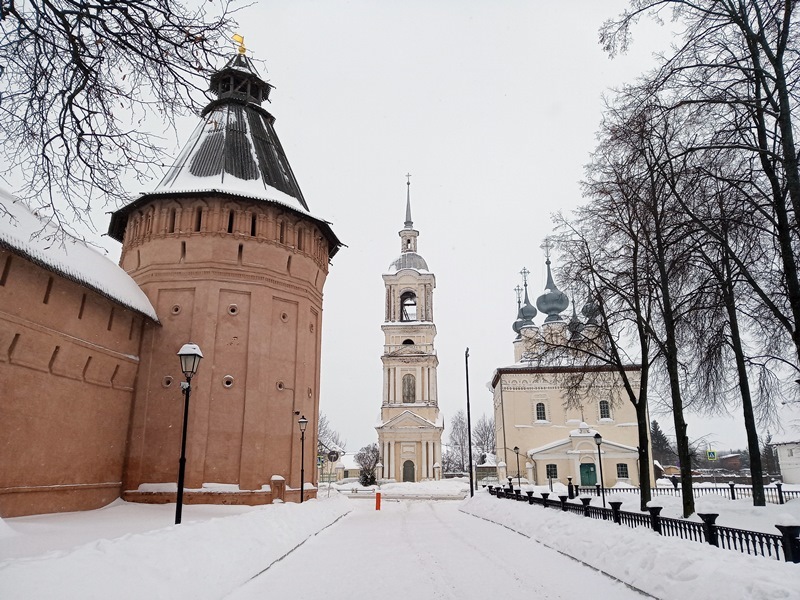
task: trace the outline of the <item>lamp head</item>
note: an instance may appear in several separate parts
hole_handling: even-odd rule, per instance
[[[518,446],[515,446],[513,449],[513,451],[517,454],[519,454],[519,450],[520,450]]]
[[[598,433],[597,432],[594,436],[595,443],[599,446],[601,445],[603,440],[601,435]]]
[[[303,414],[298,420],[298,424],[300,428],[301,432],[305,432],[306,428],[308,424],[308,418],[307,420]]]
[[[203,355],[199,347],[193,343],[188,343],[183,345],[177,354],[180,357],[181,369],[187,380],[190,380],[195,374]]]

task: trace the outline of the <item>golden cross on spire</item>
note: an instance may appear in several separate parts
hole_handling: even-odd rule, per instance
[[[527,286],[527,276],[528,276],[530,272],[526,267],[522,267],[524,268],[520,271],[520,273],[523,277],[523,281],[525,286]]]
[[[521,301],[521,295],[523,291],[523,288],[518,285],[514,288],[515,293],[516,293],[517,301],[518,305]]]
[[[411,174],[409,173],[406,174],[407,180],[407,185],[410,186],[410,180]]]

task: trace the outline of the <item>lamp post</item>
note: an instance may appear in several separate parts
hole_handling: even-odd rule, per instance
[[[298,423],[301,433],[301,470],[300,503],[304,502],[303,501],[304,489],[304,450],[305,434],[306,428],[308,424],[308,420],[303,415],[298,419]]]
[[[465,353],[465,364],[466,386],[466,398],[467,420],[468,445],[469,467],[470,491],[470,496],[474,497],[473,461],[472,456],[471,429],[470,403],[469,386],[469,348],[466,348]]]
[[[517,466],[517,470],[518,486],[521,490],[520,473],[519,452],[520,448],[516,445],[513,449],[516,455]]]
[[[598,461],[600,473],[601,485],[601,490],[603,507],[605,508],[606,506],[604,490],[604,484],[602,463],[601,456],[601,452],[600,448],[603,440],[601,435],[597,432],[594,436],[594,439],[597,446],[598,452]]]
[[[195,344],[191,343],[187,343],[182,346],[178,353],[181,365],[181,369],[186,379],[181,385],[185,399],[182,430],[181,453],[179,461],[179,470],[177,490],[175,524],[181,524],[183,493],[184,487],[186,442],[188,422],[188,417],[191,387],[190,384],[192,378],[196,373],[198,367],[203,355],[199,347]]]

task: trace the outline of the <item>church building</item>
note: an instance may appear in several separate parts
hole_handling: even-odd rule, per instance
[[[0,225],[0,442],[5,458],[0,466],[0,516],[93,509],[119,498],[144,502],[175,502],[184,402],[178,350],[188,341],[199,345],[204,357],[192,381],[186,448],[185,503],[267,503],[277,498],[299,501],[302,454],[299,417],[307,418],[304,473],[314,474],[319,393],[323,290],[331,259],[342,245],[327,222],[310,211],[274,129],[275,118],[262,105],[272,91],[241,48],[210,80],[211,100],[182,152],[159,184],[112,214],[108,234],[122,244],[120,268],[77,240],[48,244],[30,235],[46,226],[17,201],[1,198],[17,221],[4,216]]]
[[[542,359],[544,346],[557,347],[561,340],[590,339],[599,334],[599,309],[593,302],[587,303],[581,311],[586,320],[579,319],[573,300],[572,317],[568,322],[563,315],[571,301],[554,283],[549,255],[546,261],[547,279],[545,291],[532,306],[528,295],[527,268],[522,271],[524,288],[517,287],[518,315],[513,327],[516,337],[513,343],[515,364],[496,369],[491,380],[497,443],[498,478],[518,477],[537,485],[557,482],[589,486],[601,483],[601,460],[603,482],[607,488],[617,484],[638,485],[638,430],[635,408],[621,393],[616,369],[605,365],[575,365]],[[580,401],[567,402],[566,384],[575,378],[592,383],[574,395]],[[628,377],[637,389],[640,365],[625,366]],[[547,316],[540,327],[533,322],[539,311]]]
[[[418,231],[414,229],[411,213],[410,180],[407,184],[406,216],[404,226],[400,231],[401,253],[383,276],[385,291],[385,321],[381,328],[385,338],[382,360],[383,366],[383,388],[380,423],[377,427],[383,479],[410,482],[441,478],[441,438],[444,427],[443,418],[438,409],[437,374],[438,360],[434,346],[436,331],[433,308],[433,292],[435,288],[435,278],[424,259],[417,251]]]

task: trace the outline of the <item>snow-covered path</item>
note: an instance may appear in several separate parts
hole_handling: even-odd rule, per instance
[[[371,501],[357,501],[349,515],[312,538],[293,552],[228,596],[228,600],[244,600],[293,595],[306,598],[311,585],[322,590],[321,595],[330,600],[352,600],[380,598],[384,600],[491,598],[500,594],[504,597],[532,597],[549,600],[574,599],[576,589],[589,590],[594,600],[641,600],[644,596],[605,576],[532,540],[510,530],[459,511],[460,501],[406,501],[384,502],[381,511],[375,511]]]

